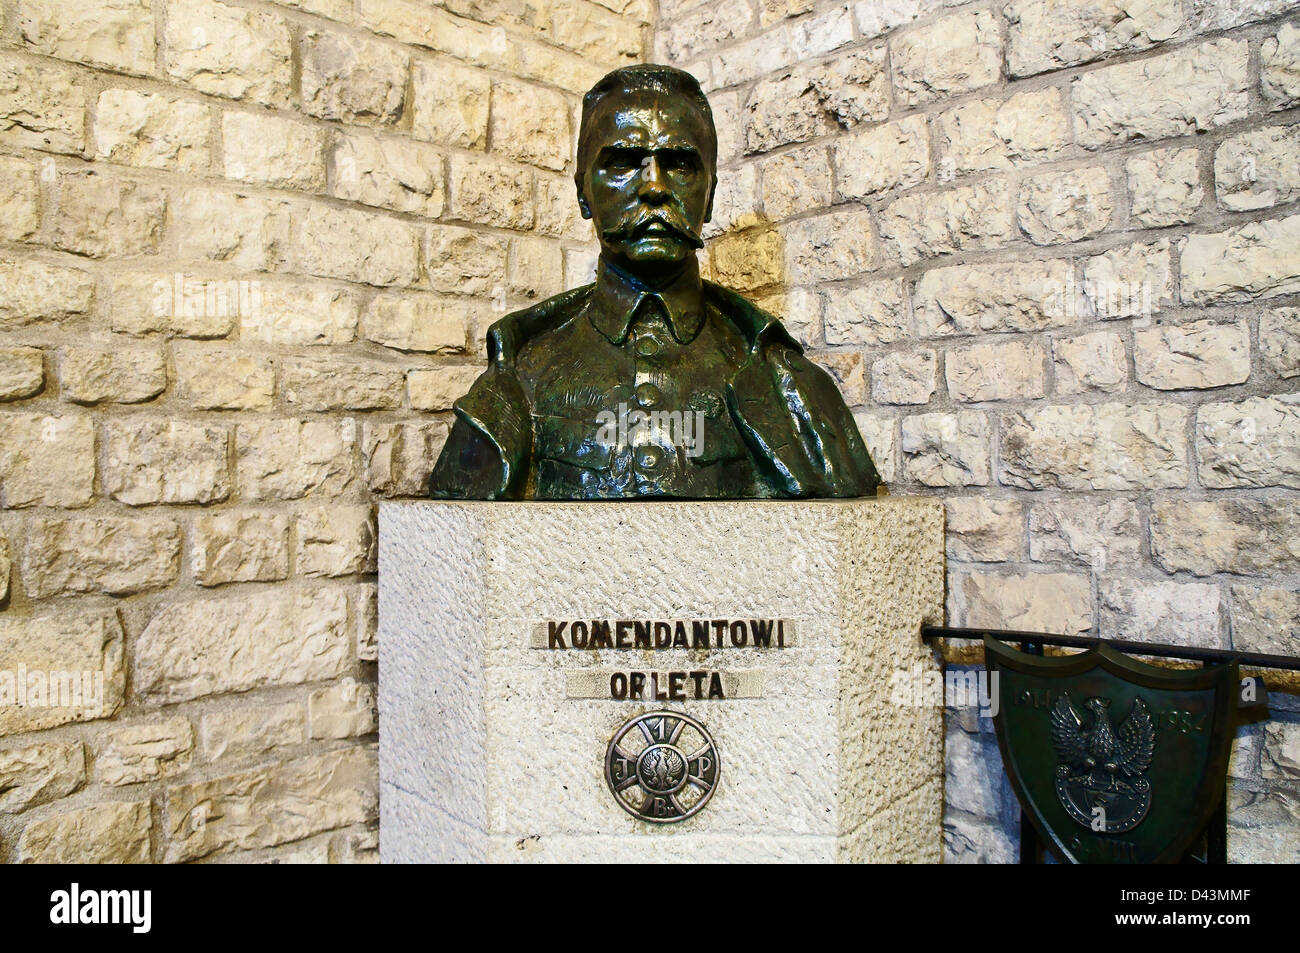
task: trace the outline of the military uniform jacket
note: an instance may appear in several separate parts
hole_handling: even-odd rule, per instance
[[[601,260],[596,281],[497,320],[487,334],[489,367],[454,406],[455,423],[429,480],[434,498],[531,499],[854,497],[874,494],[880,481],[855,423],[830,375],[809,361],[779,321],[732,291],[700,279],[694,267],[667,289],[648,290]]]

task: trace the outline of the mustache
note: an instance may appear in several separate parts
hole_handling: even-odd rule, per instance
[[[673,211],[659,210],[652,212],[638,212],[628,215],[610,227],[602,231],[602,236],[607,240],[626,240],[638,237],[654,225],[660,225],[696,249],[702,248],[704,244],[700,235],[690,225],[683,216]]]

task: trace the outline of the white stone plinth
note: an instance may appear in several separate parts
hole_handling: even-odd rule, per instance
[[[939,667],[918,636],[921,623],[941,623],[944,586],[943,506],[936,500],[882,498],[877,500],[581,503],[418,502],[381,505],[379,577],[381,857],[385,861],[938,861],[942,845],[942,711],[891,704],[891,674]],[[683,711],[708,727],[722,760],[715,794],[699,813],[675,824],[649,824],[620,809],[604,779],[605,748],[618,729],[636,714],[663,709]],[[795,644],[780,648],[554,650],[538,644],[540,623],[567,620],[699,620],[787,619]],[[722,671],[741,698],[657,702],[573,696],[602,693],[612,671]]]

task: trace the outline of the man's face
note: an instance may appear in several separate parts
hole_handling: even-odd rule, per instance
[[[616,264],[641,277],[651,278],[674,272],[703,244],[699,233],[710,216],[714,183],[714,158],[705,152],[709,139],[704,117],[688,102],[647,90],[604,98],[591,118],[591,133],[587,153],[581,157],[579,200],[584,217],[593,219],[603,253]]]

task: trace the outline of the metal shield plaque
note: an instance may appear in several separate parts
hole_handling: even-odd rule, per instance
[[[999,704],[994,721],[1004,766],[1022,807],[1041,837],[1063,858],[1074,863],[1158,863],[1182,860],[1222,798],[1235,715],[1238,675],[1236,663],[1191,670],[1173,670],[1149,665],[1104,646],[1068,656],[1044,657],[1022,653],[988,636],[984,641],[986,665],[996,676]]]

